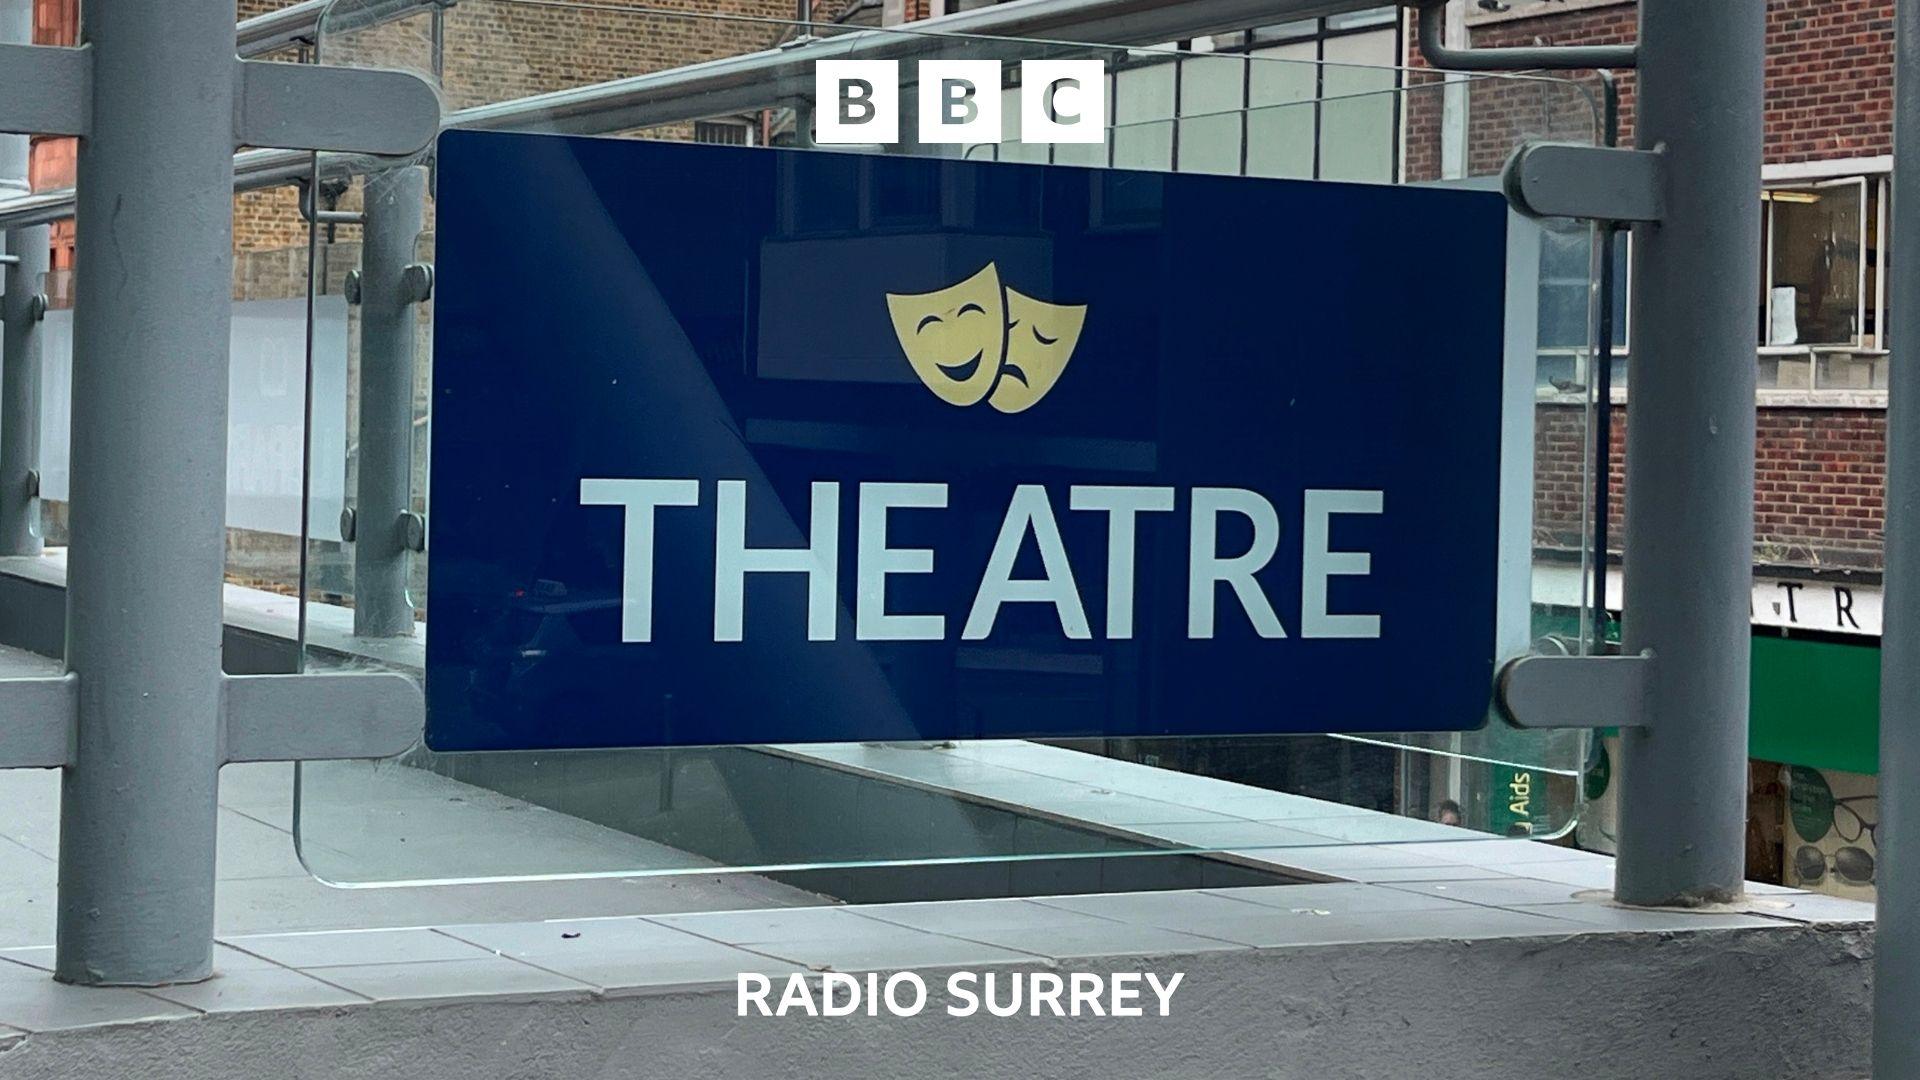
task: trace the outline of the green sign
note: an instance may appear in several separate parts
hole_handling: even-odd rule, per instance
[[[1858,644],[1756,635],[1752,640],[1750,755],[1757,759],[1864,774],[1877,773],[1880,651],[1877,639]]]
[[[1817,842],[1831,830],[1834,818],[1834,798],[1829,784],[1817,769],[1795,765],[1789,770],[1789,811],[1794,830],[1802,840],[1810,843]]]

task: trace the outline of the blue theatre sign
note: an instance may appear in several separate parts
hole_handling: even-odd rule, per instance
[[[514,134],[449,132],[439,145],[427,741],[437,751],[826,741],[1459,730],[1485,722],[1497,659],[1508,218],[1499,194]]]

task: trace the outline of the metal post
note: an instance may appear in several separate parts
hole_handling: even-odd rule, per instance
[[[4,293],[0,295],[0,555],[37,555],[41,548],[34,515],[34,494],[29,477],[37,462],[38,409],[35,388],[38,354],[31,298],[40,291],[40,280],[46,269],[47,237],[46,229],[19,229],[6,232],[4,250],[15,260],[4,266]],[[29,194],[29,138],[0,135],[0,197],[13,198]],[[0,0],[0,43],[31,44],[33,22],[33,0]]]
[[[25,135],[0,135],[0,198],[11,199],[29,194],[31,189],[28,176],[30,141]],[[0,44],[31,44],[33,31],[33,0],[0,0]]]
[[[360,332],[356,509],[353,522],[355,634],[376,637],[404,637],[414,633],[414,609],[408,593],[415,368],[417,279],[408,269],[415,261],[416,244],[423,226],[426,168],[411,165],[370,175],[365,184],[365,219],[359,289]]]
[[[16,260],[5,266],[4,294],[0,296],[0,555],[38,555],[42,549],[38,512],[37,468],[38,463],[41,350],[40,322],[45,309],[41,286],[49,264],[49,228],[40,225],[6,232],[6,249]]]
[[[150,985],[203,979],[211,973],[215,872],[216,795],[220,755],[222,599],[231,279],[231,203],[235,68],[234,0],[88,0],[82,35],[93,56],[91,125],[77,152],[77,263],[90,269],[75,308],[67,663],[78,679],[75,744],[62,784],[56,978],[69,983]]]
[[[1608,588],[1613,412],[1612,407],[1613,321],[1617,303],[1614,261],[1612,257],[1621,226],[1614,221],[1596,222],[1593,241],[1598,250],[1598,293],[1595,361],[1591,379],[1594,405],[1592,412],[1594,463],[1591,581],[1593,616],[1591,652],[1599,656],[1609,652],[1606,632],[1609,623]],[[1603,90],[1602,141],[1606,147],[1618,146],[1620,89],[1612,72],[1601,68],[1596,74]]]
[[[1664,218],[1659,226],[1637,229],[1632,290],[1636,331],[1629,381],[1626,536],[1625,652],[1653,651],[1655,661],[1645,703],[1646,727],[1623,731],[1617,899],[1640,905],[1691,905],[1732,899],[1743,889],[1756,406],[1753,298],[1759,271],[1758,203],[1761,168],[1765,4],[1690,0],[1641,0],[1636,146],[1667,156]]]
[[[1920,0],[1899,0],[1896,8],[1892,220],[1889,296],[1909,301],[1890,305],[1888,338],[1895,352],[1889,382],[1880,731],[1877,914],[1874,953],[1873,1075],[1883,1077],[1920,1076],[1920,1038],[1908,1014],[1920,994],[1920,862],[1920,803],[1912,779],[1920,765],[1920,381],[1910,367],[1920,356],[1920,290]]]

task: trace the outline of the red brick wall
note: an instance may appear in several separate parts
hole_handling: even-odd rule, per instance
[[[1758,419],[1755,524],[1755,561],[1761,564],[1879,569],[1884,535],[1885,413],[1877,408],[1761,408]],[[1582,409],[1576,405],[1542,405],[1536,412],[1535,542],[1543,547],[1571,549],[1581,546],[1584,499],[1582,472],[1589,448]],[[1623,512],[1626,408],[1615,407],[1612,432],[1611,521],[1612,549],[1619,550]]]
[[[1536,547],[1577,551],[1587,544],[1583,522],[1588,496],[1583,489],[1585,462],[1589,459],[1586,417],[1582,408],[1574,405],[1543,405],[1536,408],[1534,528]],[[1622,425],[1616,424],[1616,455],[1619,431]]]
[[[1767,138],[1767,162],[1793,162],[1891,153],[1893,0],[1772,0],[1768,3]]]
[[[1555,138],[1573,141],[1599,141],[1600,82],[1592,71],[1559,73],[1586,92],[1550,87],[1535,79],[1481,78],[1469,83],[1468,176],[1496,175],[1518,141],[1528,138]],[[1635,40],[1636,7],[1619,5],[1471,27],[1471,43],[1478,47],[1567,44],[1619,44]],[[1440,116],[1444,97],[1433,75],[1414,75],[1410,85],[1426,88],[1410,94],[1407,103],[1406,173],[1409,180],[1433,179],[1440,175]],[[1618,71],[1622,146],[1631,144],[1634,91],[1633,73]],[[1409,67],[1425,69],[1410,12],[1407,35]]]
[[[1767,0],[1766,161],[1775,163],[1890,154],[1894,0]],[[1608,44],[1631,42],[1636,37],[1636,5],[1621,4],[1474,26],[1470,35],[1474,46]],[[1521,83],[1489,83],[1475,89],[1472,107],[1472,170],[1477,176],[1497,169],[1510,149],[1517,119],[1538,111],[1539,91]],[[1411,179],[1438,175],[1438,93],[1429,93],[1409,105],[1408,169]],[[1630,146],[1633,137],[1634,75],[1621,71],[1621,143]],[[1425,67],[1413,35],[1409,33],[1409,65]],[[1593,86],[1591,73],[1570,73],[1571,77]]]
[[[1761,407],[1758,421],[1755,526],[1757,563],[1879,568],[1884,524],[1885,415],[1880,409]],[[1766,161],[1782,163],[1890,153],[1892,0],[1767,0]],[[1590,451],[1580,407],[1544,404],[1537,413],[1536,541],[1544,547],[1580,546],[1585,499],[1581,471]],[[1539,88],[1523,83],[1491,82],[1475,86],[1470,104],[1469,170],[1482,176],[1497,171],[1517,138],[1543,122]],[[1636,6],[1621,4],[1479,25],[1470,32],[1474,46],[1623,43],[1634,39]],[[1408,176],[1416,180],[1439,174],[1439,93],[1427,93],[1409,98],[1407,145]],[[1626,409],[1613,410],[1612,531],[1616,551],[1622,523]],[[1621,142],[1630,145],[1633,135],[1634,79],[1622,72]],[[1425,66],[1409,33],[1409,64]],[[1591,73],[1574,73],[1589,86]]]

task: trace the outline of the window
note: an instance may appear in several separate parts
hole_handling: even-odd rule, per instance
[[[1584,226],[1555,223],[1542,231],[1540,278],[1539,343],[1543,351],[1566,350],[1582,352],[1593,346],[1591,329],[1594,269],[1591,257],[1592,230]],[[1629,233],[1622,229],[1614,235],[1614,301],[1612,315],[1612,340],[1615,354],[1627,353],[1627,288]]]
[[[78,42],[79,0],[33,0],[33,43],[41,45],[72,46]]]
[[[743,146],[752,144],[751,127],[743,121],[729,120],[701,120],[694,123],[693,140],[700,143]]]
[[[1392,182],[1397,165],[1400,100],[1398,67],[1404,57],[1396,8],[1383,8],[1253,30],[1253,61],[1248,77],[1245,173],[1258,176]]]
[[[1596,231],[1584,223],[1558,220],[1546,222],[1541,234],[1536,382],[1541,391],[1555,394],[1584,393],[1590,384],[1590,356],[1598,343],[1592,331],[1597,314],[1596,267],[1591,254]],[[1615,233],[1613,248],[1614,296],[1612,321],[1613,386],[1625,385],[1621,361],[1628,351],[1628,277],[1630,234],[1624,229]]]
[[[1884,178],[1853,177],[1814,183],[1774,187],[1763,190],[1763,279],[1759,301],[1759,341],[1768,348],[1827,348],[1873,350],[1882,348],[1880,209],[1885,192]]]
[[[1125,53],[1109,61],[1108,94],[1109,145],[1069,144],[1028,146],[1018,142],[1017,100],[1009,95],[1005,110],[1006,140],[1000,146],[976,148],[968,157],[1112,166],[1119,168],[1293,178],[1390,182],[1395,179],[1399,147],[1401,34],[1397,7],[1381,7],[1342,16],[1306,20],[1225,33]]]

